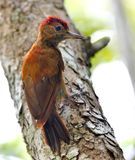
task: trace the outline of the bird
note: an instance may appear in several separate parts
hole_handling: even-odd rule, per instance
[[[61,148],[61,140],[68,144],[70,143],[70,136],[68,130],[63,121],[60,117],[56,110],[56,103],[58,98],[60,97],[61,93],[63,93],[62,96],[65,97],[67,96],[67,93],[63,77],[64,64],[61,52],[58,48],[58,44],[62,41],[68,39],[84,39],[84,37],[78,34],[69,31],[69,27],[67,22],[59,17],[53,16],[49,16],[43,19],[39,25],[38,30],[37,38],[23,58],[22,67],[21,73],[24,91],[28,107],[35,125],[39,130],[39,127],[42,131],[45,139],[45,143],[50,146],[51,150],[54,152],[60,152]]]

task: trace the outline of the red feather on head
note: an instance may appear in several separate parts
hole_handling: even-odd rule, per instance
[[[58,17],[54,16],[49,16],[43,20],[40,24],[39,27],[40,29],[46,25],[49,24],[56,22],[60,23],[62,26],[63,24],[63,26],[66,30],[69,29],[67,22]]]

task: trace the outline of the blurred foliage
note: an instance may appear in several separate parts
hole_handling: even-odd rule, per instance
[[[70,16],[74,22],[77,28],[86,36],[88,36],[94,32],[98,30],[107,29],[107,27],[106,20],[100,16],[97,16],[97,14],[93,14],[92,11],[90,12],[91,7],[89,7],[89,11],[86,10],[88,9],[87,7],[91,5],[92,1],[93,0],[82,0],[84,1],[80,0],[73,0],[75,1],[69,0],[65,0],[65,5],[67,9]]]
[[[131,138],[127,139],[127,140],[122,142],[121,145],[123,148],[127,148],[128,150],[128,148],[132,149],[132,156],[131,160],[135,160],[135,138]]]
[[[123,6],[124,4],[126,14],[129,20],[130,24],[133,29],[135,28],[135,17],[134,19],[135,15],[135,0],[123,0]],[[135,29],[134,32],[135,34]]]
[[[130,138],[132,139],[129,139],[123,142],[122,145],[124,147],[128,147],[130,145],[134,146],[135,149],[135,138]]]
[[[73,0],[75,1],[69,0],[65,0],[65,5],[71,18],[75,24],[77,28],[80,32],[86,36],[92,36],[90,35],[98,31],[98,38],[100,38],[104,36],[109,36],[110,38],[110,34],[106,34],[109,33],[114,34],[113,31],[114,23],[113,25],[114,21],[112,14],[110,10],[110,7],[107,1],[105,0],[100,1],[96,0]],[[116,58],[118,57],[115,50],[109,45],[104,49],[96,54],[91,60],[92,66],[92,68],[94,68],[100,63],[111,61]],[[111,36],[111,40],[113,39]]]
[[[26,159],[24,160],[31,160],[31,159],[26,150],[26,147],[21,136],[18,137],[14,140],[10,142],[2,144],[0,144],[0,154],[9,156],[13,156],[21,158],[22,160]]]

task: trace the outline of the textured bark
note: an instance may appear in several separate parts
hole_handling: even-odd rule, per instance
[[[14,101],[17,112],[17,116],[21,127],[24,139],[26,143],[28,152],[34,160],[44,160],[55,159],[70,160],[68,159],[77,160],[115,160],[122,160],[124,159],[122,151],[115,139],[113,130],[104,116],[100,105],[98,101],[98,98],[93,90],[88,71],[85,65],[81,61],[84,50],[84,45],[78,40],[65,42],[60,45],[60,49],[64,58],[65,68],[64,76],[67,89],[70,94],[70,98],[64,101],[60,104],[58,104],[58,112],[63,118],[70,133],[71,141],[69,145],[62,143],[61,152],[61,158],[56,154],[54,155],[50,150],[48,146],[44,144],[42,135],[40,130],[35,128],[28,110],[23,91],[20,73],[22,58],[36,38],[38,24],[45,15],[57,15],[67,20],[72,30],[75,30],[74,26],[69,18],[61,0],[4,0],[0,0],[0,56],[3,68],[4,68],[5,74],[8,80],[11,94]]]

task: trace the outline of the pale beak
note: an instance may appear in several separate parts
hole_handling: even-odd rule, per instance
[[[85,40],[86,38],[78,34],[68,31],[66,35],[65,36],[66,39],[80,39]]]

